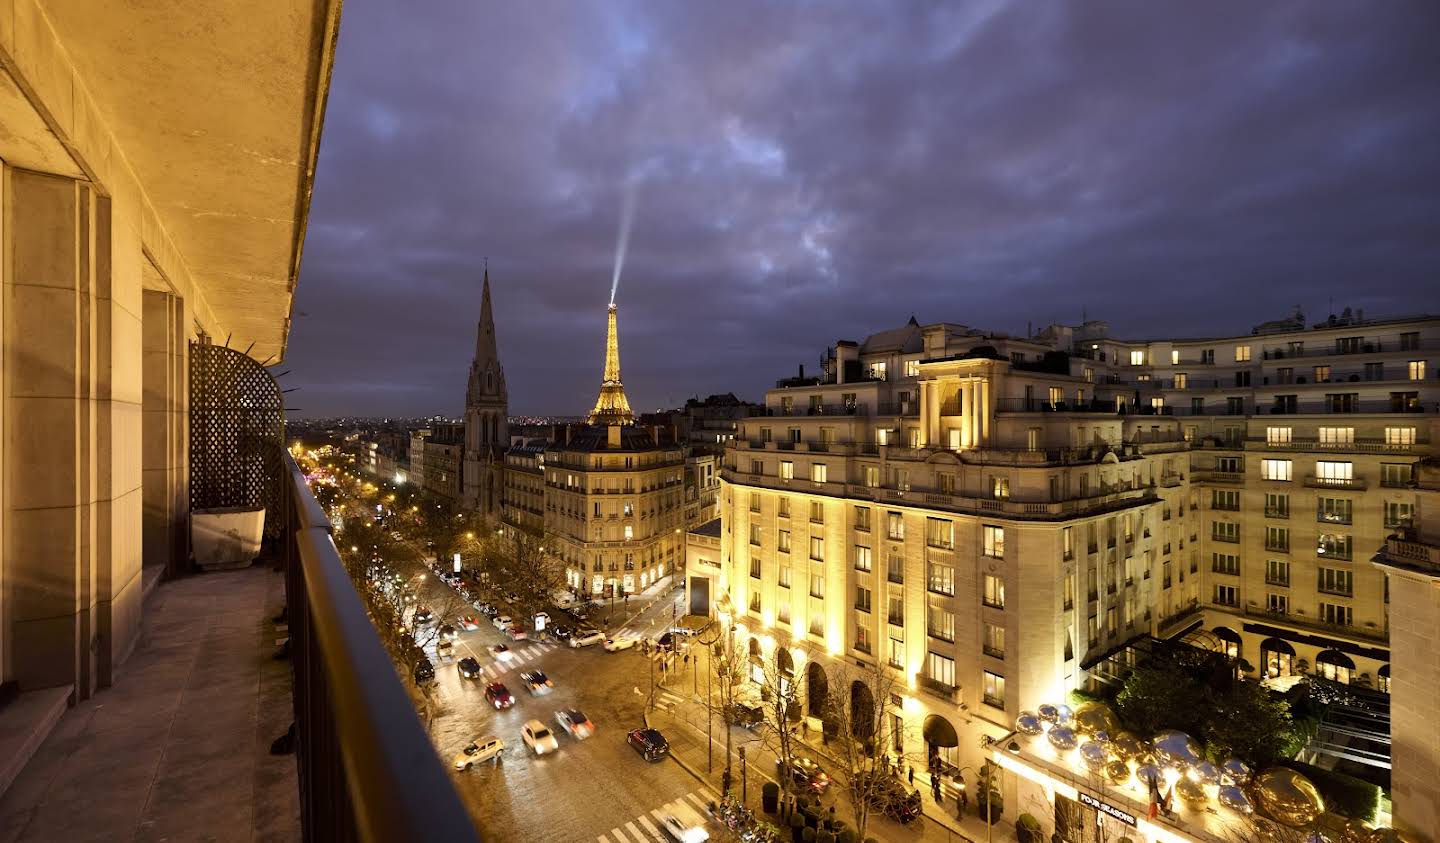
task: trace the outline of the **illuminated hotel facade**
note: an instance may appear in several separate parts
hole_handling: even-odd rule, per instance
[[[745,419],[723,462],[718,558],[688,565],[691,613],[707,613],[727,593],[746,626],[812,652],[808,672],[838,661],[889,664],[908,690],[903,701],[903,752],[914,759],[938,755],[947,765],[976,767],[991,757],[979,738],[1011,735],[1018,715],[1101,679],[1109,657],[1148,638],[1181,638],[1244,658],[1256,677],[1306,673],[1389,690],[1386,578],[1367,562],[1390,533],[1414,523],[1411,465],[1429,452],[1440,385],[1434,378],[1440,319],[1373,321],[1344,317],[1307,328],[1299,320],[1268,323],[1249,335],[1225,339],[1135,342],[1112,339],[1103,323],[1050,327],[1033,337],[1008,337],[952,324],[909,325],[831,347],[821,377],[782,380],[765,396],[766,416]]]

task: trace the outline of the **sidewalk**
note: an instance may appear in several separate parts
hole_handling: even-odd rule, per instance
[[[615,607],[615,618],[606,622],[604,626],[610,630],[617,630],[631,625],[661,601],[672,601],[676,599],[674,593],[679,587],[673,584],[674,575],[667,574],[641,591],[628,596],[627,600]],[[590,619],[592,623],[597,621],[598,617],[609,608],[609,601],[593,602]]]
[[[670,757],[691,776],[719,791],[725,762],[724,728],[716,717],[711,772],[706,772],[707,760],[706,711],[700,701],[691,694],[691,685],[682,672],[678,681],[671,682],[657,697],[657,707],[645,714],[645,725],[661,729],[671,746]],[[944,792],[944,811],[931,798],[928,772],[916,770],[915,785],[922,793],[924,822],[903,826],[872,815],[866,835],[884,843],[949,843],[987,841],[986,824],[971,811],[963,820],[956,820],[953,787]],[[748,733],[742,739],[737,732],[732,738],[732,748],[747,746],[749,787],[747,804],[759,812],[762,783],[772,780],[776,762],[773,755],[763,750],[759,738]],[[841,765],[816,741],[802,741],[802,745],[826,767],[833,770]],[[994,826],[992,840],[999,841],[1015,840],[1013,824],[1003,819]],[[738,796],[741,788],[738,759],[733,766],[735,780],[732,791]]]

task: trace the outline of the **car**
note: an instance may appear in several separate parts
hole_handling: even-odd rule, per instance
[[[418,606],[415,610],[412,619],[413,624],[417,626],[432,623],[435,619],[432,611],[428,608],[424,606]]]
[[[539,720],[530,720],[522,727],[522,738],[537,756],[555,752],[559,750],[559,744],[552,731]]]
[[[613,637],[604,639],[603,648],[608,652],[616,652],[632,648],[636,645],[638,639],[634,636],[628,635],[618,635]]]
[[[606,637],[603,633],[598,630],[592,629],[582,629],[570,638],[569,642],[569,646],[573,648],[577,648],[591,645],[605,641]]]
[[[474,616],[470,615],[460,617],[459,621],[460,627],[466,631],[472,631],[478,629],[479,625],[478,619]]]
[[[725,720],[731,725],[739,725],[747,729],[754,730],[763,725],[765,721],[765,711],[761,705],[744,702],[736,702],[724,708]]]
[[[477,601],[473,605],[477,612],[487,617],[493,617],[498,613],[498,609],[489,603]]]
[[[513,619],[507,614],[498,614],[492,618],[492,623],[496,629],[504,630],[513,625]]]
[[[549,694],[553,689],[553,683],[542,670],[521,672],[520,677],[531,694],[536,696]]]
[[[436,654],[437,658],[453,658],[454,646],[452,641],[446,639],[442,639],[436,642]]]
[[[518,625],[512,625],[505,630],[505,634],[512,640],[524,640],[528,639],[528,632],[522,627]]]
[[[462,678],[469,679],[477,679],[481,674],[481,667],[476,659],[472,657],[464,657],[457,664],[457,671]]]
[[[697,825],[681,819],[674,814],[667,813],[660,817],[660,827],[669,838],[677,843],[706,843],[710,838],[709,834],[702,825]]]
[[[514,592],[507,592],[505,596],[506,601],[511,604],[516,604],[520,602],[520,595]]]
[[[513,658],[514,654],[506,644],[494,644],[489,648],[489,652],[498,660],[509,660]]]
[[[627,736],[627,742],[646,760],[652,762],[662,760],[669,751],[668,742],[658,730],[651,728],[643,728],[630,731]]]
[[[582,711],[577,709],[562,709],[556,711],[554,715],[556,720],[563,729],[578,740],[582,740],[593,734],[595,729],[594,725]]]
[[[675,650],[682,649],[687,646],[685,638],[673,632],[665,632],[655,640],[655,646],[663,650]]]
[[[857,775],[858,787],[855,792],[869,793],[868,800],[872,809],[882,811],[885,815],[902,824],[907,824],[917,818],[922,812],[921,799],[918,791],[910,791],[897,776],[878,772],[866,772]]]
[[[422,684],[435,680],[435,674],[433,664],[427,659],[423,659],[414,667],[413,674],[414,678],[417,683]]]
[[[791,779],[794,783],[818,795],[823,794],[830,784],[831,780],[815,761],[808,758],[796,756],[791,758],[790,763],[787,765],[777,759],[777,776],[784,776],[788,765]]]
[[[499,762],[505,749],[505,744],[500,738],[493,736],[485,736],[473,740],[454,756],[453,765],[456,770],[469,770],[474,764],[488,761]]]
[[[563,641],[567,641],[573,636],[575,631],[574,628],[556,624],[558,625],[547,627],[547,633],[556,640]]]
[[[513,697],[506,686],[500,682],[494,682],[487,686],[485,692],[485,699],[497,710],[503,710],[512,707],[514,703]]]
[[[441,640],[451,641],[458,640],[459,634],[453,625],[447,624],[442,624],[438,631],[438,635]]]

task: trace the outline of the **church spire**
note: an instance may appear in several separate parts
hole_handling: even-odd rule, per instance
[[[634,423],[634,417],[625,394],[620,374],[617,321],[617,307],[612,301],[608,308],[607,341],[602,384],[596,404],[588,419],[590,424],[627,425]]]
[[[488,260],[484,271],[481,313],[477,331],[477,343],[474,361],[498,360],[492,309],[490,282],[488,276]]]
[[[478,403],[495,402],[505,403],[507,398],[504,374],[499,359],[493,315],[491,291],[487,265],[483,278],[481,313],[477,328],[475,353],[471,368],[467,392],[467,407]]]

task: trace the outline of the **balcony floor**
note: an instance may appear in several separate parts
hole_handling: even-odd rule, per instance
[[[193,576],[162,584],[145,603],[142,640],[112,686],[67,712],[0,801],[0,841],[177,840],[297,840],[301,837],[295,755],[270,756],[269,746],[293,720],[290,662],[272,660],[277,637],[270,619],[283,603],[283,577],[264,566],[237,571]]]

